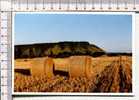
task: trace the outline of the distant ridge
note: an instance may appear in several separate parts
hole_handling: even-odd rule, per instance
[[[29,44],[15,45],[15,58],[27,58],[42,57],[46,56],[55,57],[66,57],[74,55],[85,55],[96,56],[100,56],[106,53],[105,52],[105,51],[100,48],[97,46],[93,44],[88,43],[90,42],[82,41],[77,41],[79,42],[73,41],[63,41],[63,42],[47,43],[39,43]]]

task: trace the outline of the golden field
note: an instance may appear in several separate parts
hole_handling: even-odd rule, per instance
[[[14,92],[88,92],[92,93],[101,92],[113,92],[111,93],[120,92],[132,92],[132,57],[128,56],[120,56],[112,57],[105,56],[101,57],[91,58],[91,68],[89,68],[89,74],[91,74],[91,77],[82,76],[74,77],[66,76],[68,75],[55,74],[51,77],[47,77],[47,76],[42,74],[35,76],[30,73],[31,74],[23,74],[22,71],[23,69],[30,70],[31,70],[32,64],[31,66],[32,59],[16,59],[15,62],[15,69],[20,69],[20,73],[19,71],[15,71],[14,74]],[[55,68],[56,69],[64,71],[68,73],[69,68],[68,66],[69,62],[68,62],[67,58],[53,58],[53,61],[57,64]],[[39,65],[44,65],[40,61],[44,62],[43,61],[44,58],[38,58],[37,61],[42,64],[38,64]],[[80,69],[78,70],[72,70],[73,73],[77,73],[77,75],[79,71],[83,71]],[[38,67],[35,72],[39,72],[40,69]],[[35,65],[37,66],[37,63],[36,61]],[[80,61],[76,61],[74,62],[78,62]],[[16,66],[20,66],[19,68]],[[64,66],[67,65],[66,67]]]

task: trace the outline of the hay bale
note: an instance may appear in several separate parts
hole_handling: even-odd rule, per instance
[[[91,65],[91,57],[85,56],[73,56],[69,58],[69,66],[70,64],[69,69],[69,73],[70,77],[79,77],[80,75],[80,77],[84,76],[89,77],[90,75],[89,76],[90,70],[89,72]]]
[[[33,75],[33,76],[45,74],[44,65],[46,61],[47,58],[45,57],[41,58],[34,58],[31,63],[31,75]]]
[[[45,75],[49,77],[52,77],[53,75],[53,69],[54,65],[53,67],[54,64],[52,58],[44,57],[42,58],[35,58],[32,60],[31,67],[31,73],[33,76],[40,75]]]
[[[57,70],[67,72],[69,71],[69,65],[68,67],[69,63],[69,58],[58,58],[54,59],[54,70]]]
[[[60,59],[54,60],[51,58],[46,57],[42,58],[35,58],[33,59],[31,64],[32,68],[31,69],[31,74],[34,75],[39,75],[43,74],[49,77],[55,76],[54,75],[54,70],[65,71],[65,72],[69,72],[70,77],[80,77],[78,76],[83,77],[81,76],[91,77],[91,61],[92,63],[91,57],[87,56],[71,56],[70,58],[64,59]]]
[[[86,72],[85,70],[86,74],[87,79],[88,78],[92,78],[93,74],[92,70],[93,72],[92,67],[92,58],[90,56],[86,56],[86,62],[85,66]]]
[[[53,72],[54,68],[54,63],[52,58],[46,58],[45,60],[44,67],[44,71],[46,72],[44,72],[47,77],[53,77],[54,76]]]

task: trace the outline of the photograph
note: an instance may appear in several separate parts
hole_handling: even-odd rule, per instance
[[[122,14],[88,13],[66,13],[62,13],[16,13],[13,18],[13,62],[12,66],[13,88],[13,92],[19,94],[35,94],[40,93],[44,94],[51,93],[58,93],[62,94],[71,93],[76,93],[85,95],[89,93],[92,95],[95,93],[99,94],[102,93],[133,93],[133,68],[132,64],[133,52],[132,40],[133,30],[132,26],[133,20],[133,14]]]

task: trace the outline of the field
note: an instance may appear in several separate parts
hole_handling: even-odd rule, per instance
[[[130,56],[120,56],[112,57],[105,56],[101,57],[91,58],[92,62],[91,69],[91,73],[89,74],[92,74],[91,78],[88,78],[84,76],[74,77],[70,77],[66,75],[56,74],[56,75],[52,77],[48,77],[44,75],[34,76],[27,74],[20,73],[16,71],[14,74],[14,92],[89,92],[93,93],[100,92],[110,92],[114,93],[118,92],[132,92],[132,57]],[[55,61],[60,62],[61,62],[60,59],[56,58],[58,59],[54,59]],[[22,60],[23,64],[23,65],[27,65],[23,63],[27,60],[23,59],[25,60]],[[21,70],[20,72],[22,72],[22,68]],[[26,69],[28,68],[27,66]]]

